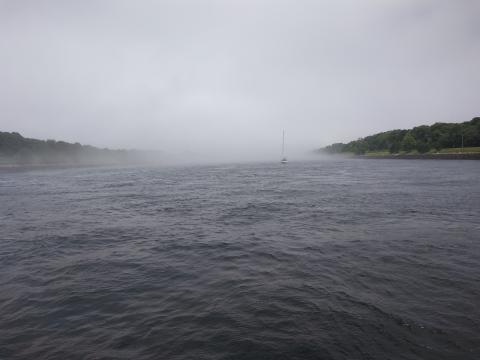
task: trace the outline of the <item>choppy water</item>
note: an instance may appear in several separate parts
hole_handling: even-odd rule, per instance
[[[77,169],[0,172],[0,359],[479,359],[480,352],[480,161],[345,160],[329,162],[191,167]]]

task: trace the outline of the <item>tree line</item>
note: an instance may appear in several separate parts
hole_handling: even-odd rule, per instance
[[[480,147],[480,117],[475,117],[470,121],[459,123],[436,123],[430,126],[426,125],[419,126],[408,130],[393,130],[376,134],[347,143],[335,143],[320,150],[329,153],[347,153],[364,154],[369,151],[387,151],[393,154],[404,152],[408,153],[413,152],[424,153],[434,150],[438,151],[442,149],[450,148],[469,147]]]
[[[120,162],[124,161],[128,155],[128,151],[124,150],[116,150],[102,149],[87,145],[82,145],[78,143],[70,143],[62,141],[48,140],[41,140],[26,138],[16,132],[0,132],[0,162],[9,163],[19,163],[23,164],[42,163],[68,164],[89,163]]]

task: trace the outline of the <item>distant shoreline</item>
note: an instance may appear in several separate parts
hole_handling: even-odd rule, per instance
[[[378,133],[345,143],[337,142],[318,150],[332,154],[351,153],[359,155],[366,155],[374,157],[378,156],[382,158],[401,159],[479,159],[474,155],[465,155],[463,154],[480,153],[480,117],[475,117],[469,121],[458,123],[436,123],[432,125],[423,125],[415,127],[411,129],[398,129]],[[436,156],[440,153],[461,154],[452,156]],[[403,154],[412,154],[412,156],[403,156]],[[394,154],[402,154],[402,156],[392,155]]]
[[[42,170],[51,170],[74,169],[90,168],[107,167],[113,167],[121,165],[127,165],[129,164],[113,163],[91,163],[93,164],[84,163],[74,164],[64,163],[54,164],[56,163],[34,164],[27,164],[29,163],[21,164],[14,164],[2,163],[0,166],[0,171],[13,172],[19,171]]]
[[[375,155],[357,155],[353,158],[362,159],[398,159],[421,160],[480,160],[480,153],[437,153],[439,154],[431,153],[424,154],[397,154]]]

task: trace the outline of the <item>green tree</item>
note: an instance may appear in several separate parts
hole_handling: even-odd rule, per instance
[[[416,144],[416,150],[420,153],[425,153],[429,151],[430,150],[430,146],[427,142],[421,141],[417,141]]]
[[[368,144],[365,140],[361,139],[357,141],[355,146],[354,149],[354,153],[358,155],[363,155],[368,149]]]
[[[389,147],[389,151],[391,154],[395,154],[399,152],[400,150],[400,143],[398,142],[395,142],[391,143]]]
[[[401,147],[403,151],[410,152],[416,148],[416,141],[414,137],[410,131],[406,133],[402,141]]]

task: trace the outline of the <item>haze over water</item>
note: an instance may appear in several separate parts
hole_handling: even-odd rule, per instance
[[[116,149],[160,150],[166,155],[164,160],[233,161],[272,160],[279,156],[283,127],[287,130],[288,155],[299,154],[336,142],[346,142],[379,132],[441,122],[462,122],[478,116],[480,72],[477,67],[480,56],[480,2],[476,0],[339,0],[251,0],[235,1],[199,0],[126,1],[2,0],[0,7],[0,131],[19,132],[25,137],[60,140]]]
[[[337,160],[289,164],[285,166],[275,163],[184,167],[104,168],[25,171],[0,170],[0,320],[0,358],[11,359],[433,359],[477,359],[480,352],[478,300],[480,296],[480,219],[480,169],[476,161]]]

